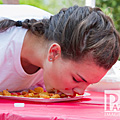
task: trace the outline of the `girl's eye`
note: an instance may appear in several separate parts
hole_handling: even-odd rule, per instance
[[[73,76],[73,80],[78,83],[81,81],[77,81]]]

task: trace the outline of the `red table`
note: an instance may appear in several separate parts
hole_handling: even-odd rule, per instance
[[[91,95],[85,97],[80,100],[76,101],[67,102],[51,103],[40,103],[24,101],[17,100],[13,100],[0,98],[0,120],[120,120],[120,116],[107,116],[105,115],[104,106],[104,93],[96,92],[89,92]],[[14,103],[23,103],[26,105],[23,107],[14,107]]]

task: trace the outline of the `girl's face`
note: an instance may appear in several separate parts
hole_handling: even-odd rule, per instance
[[[107,70],[104,69],[98,66],[94,63],[89,60],[84,62],[74,62],[70,60],[64,60],[60,57],[57,59],[56,59],[53,61],[46,60],[44,66],[44,81],[46,88],[46,89],[49,93],[51,90],[52,89],[56,89],[66,94],[67,95],[71,95],[72,97],[75,93],[82,94],[83,94],[87,86],[91,84],[99,82],[102,77],[106,74]]]

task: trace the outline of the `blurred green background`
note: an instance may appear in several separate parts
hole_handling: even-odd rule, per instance
[[[85,4],[85,0],[58,0],[60,1],[56,0],[19,0],[20,5],[21,4],[25,4],[34,6],[45,10],[53,14],[55,14],[62,8],[64,8],[72,6],[76,4],[80,6],[84,6]],[[120,0],[96,0],[96,7],[100,7],[105,13],[113,19],[116,29],[120,32],[120,26],[119,28],[120,22]],[[0,0],[0,4],[3,4],[2,0]]]

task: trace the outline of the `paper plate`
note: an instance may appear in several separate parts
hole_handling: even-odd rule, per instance
[[[72,97],[66,98],[48,98],[50,99],[42,98],[34,98],[24,97],[10,96],[6,96],[0,95],[1,98],[9,99],[18,100],[27,101],[40,102],[59,102],[72,101],[78,100],[85,96],[91,95],[90,94],[85,92],[83,95],[81,95],[71,98]]]

